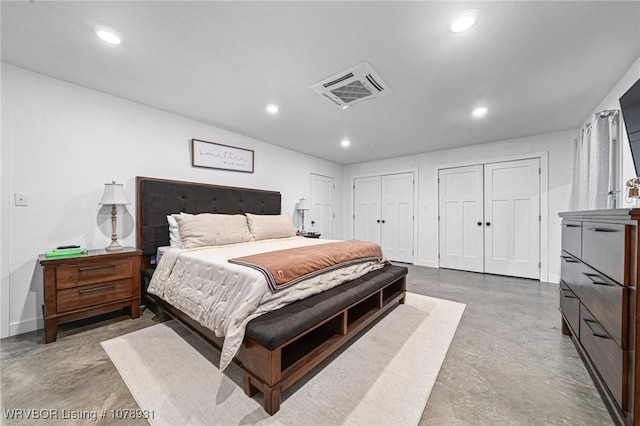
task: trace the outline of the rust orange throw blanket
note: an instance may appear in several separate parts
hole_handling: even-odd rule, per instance
[[[263,273],[272,291],[277,291],[295,284],[300,281],[325,272],[345,266],[370,261],[381,261],[383,257],[382,251],[379,245],[374,243],[355,240],[342,241],[290,249],[280,250],[241,257],[229,260],[229,262],[246,266],[256,269]]]

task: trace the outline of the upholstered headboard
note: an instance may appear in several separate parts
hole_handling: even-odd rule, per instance
[[[195,214],[200,213],[239,214],[247,213],[260,214],[281,214],[281,196],[280,192],[242,188],[142,177],[136,177],[137,194],[136,211],[137,229],[137,248],[143,250],[143,265],[150,255],[155,255],[158,247],[169,245],[169,236],[166,215],[183,212]]]

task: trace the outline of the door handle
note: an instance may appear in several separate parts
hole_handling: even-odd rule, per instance
[[[384,225],[385,221],[385,220],[381,220],[381,221]]]
[[[381,219],[380,221],[378,218],[377,223],[381,223]]]
[[[482,226],[482,222],[478,221],[480,222],[477,222],[477,226]]]
[[[311,225],[315,225],[316,222],[315,221],[311,221]]]
[[[489,222],[484,223],[487,225],[485,226],[491,226],[491,223]]]

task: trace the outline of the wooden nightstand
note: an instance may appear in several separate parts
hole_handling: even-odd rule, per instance
[[[61,323],[127,307],[132,318],[138,318],[140,314],[140,250],[126,246],[123,251],[111,252],[104,250],[90,250],[87,254],[63,258],[48,258],[44,255],[39,255],[39,262],[44,267],[45,325],[45,344],[56,341],[58,323]]]

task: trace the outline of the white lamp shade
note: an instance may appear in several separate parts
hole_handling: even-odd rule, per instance
[[[303,198],[299,200],[297,209],[300,210],[308,210],[310,209],[310,205],[308,200]]]
[[[116,184],[114,180],[112,183],[105,183],[104,193],[102,198],[98,204],[107,205],[116,205],[129,204],[123,189],[123,184]]]

